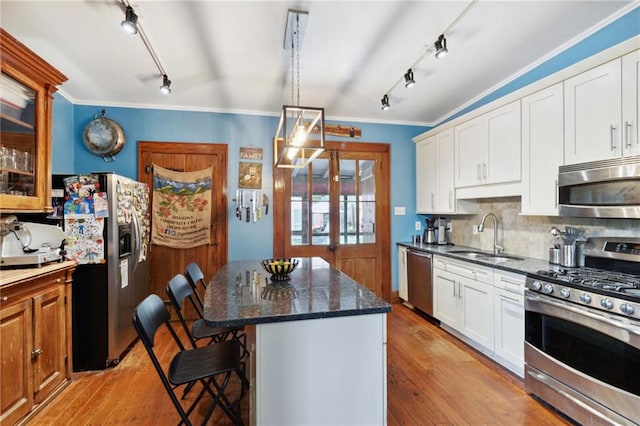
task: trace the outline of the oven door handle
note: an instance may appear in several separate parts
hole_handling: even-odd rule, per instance
[[[601,332],[628,344],[640,349],[640,329],[631,325],[591,312],[588,308],[578,308],[570,304],[553,300],[543,296],[533,295],[529,293],[525,299],[525,311],[531,311],[578,323]]]

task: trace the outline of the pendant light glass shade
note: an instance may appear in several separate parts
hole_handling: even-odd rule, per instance
[[[284,105],[274,140],[274,166],[282,168],[302,168],[324,151],[324,108],[316,107],[309,107]],[[314,129],[317,134],[317,138],[311,138],[310,135]]]

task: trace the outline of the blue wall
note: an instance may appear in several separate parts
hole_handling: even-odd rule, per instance
[[[68,101],[61,97],[56,97],[54,110],[60,105],[61,112],[54,115],[54,161],[56,173],[88,173],[94,171],[111,171],[137,180],[137,141],[198,142],[228,144],[228,190],[234,195],[237,183],[239,147],[250,145],[263,147],[265,156],[263,163],[263,191],[272,199],[272,140],[277,124],[277,117],[199,112],[113,107],[105,107],[107,117],[117,121],[125,130],[126,144],[114,162],[104,162],[102,158],[92,155],[85,147],[82,141],[82,132],[85,126],[102,108],[94,106],[75,105],[71,114],[66,111]],[[429,127],[361,123],[353,122],[336,124],[354,125],[363,129],[361,141],[390,143],[391,147],[391,181],[403,183],[395,186],[391,192],[391,206],[405,206],[407,212],[415,212],[415,169],[413,137],[426,131]],[[272,213],[256,223],[239,222],[235,217],[233,203],[229,202],[229,243],[228,252],[229,260],[269,258],[273,252],[273,230]],[[392,251],[395,255],[395,242],[409,240],[415,217],[414,213],[403,216],[392,216]],[[73,168],[65,167],[69,158],[73,158]],[[74,144],[71,150],[68,145],[69,133]],[[393,269],[394,285],[397,273]]]
[[[86,124],[102,107],[74,105],[57,94],[54,101],[53,146],[53,173],[85,173],[93,171],[111,171],[133,178],[137,177],[137,141],[207,142],[228,144],[229,164],[228,176],[229,190],[233,193],[238,172],[237,165],[240,146],[255,145],[264,148],[263,175],[263,190],[272,198],[272,152],[271,142],[277,122],[276,117],[147,109],[106,107],[107,116],[119,122],[125,130],[127,142],[114,163],[107,163],[87,151],[82,142],[82,130]],[[362,128],[362,141],[390,143],[391,147],[391,209],[397,206],[406,207],[407,216],[392,216],[392,289],[398,290],[395,242],[411,240],[415,220],[422,220],[415,213],[415,147],[410,138],[427,131],[429,127],[361,123],[353,122],[335,124],[353,125]],[[630,38],[640,34],[640,7],[636,7],[624,16],[518,78],[479,100],[447,120],[457,117]],[[266,258],[272,256],[273,225],[271,214],[257,223],[239,223],[230,208],[229,215],[229,260]]]
[[[53,151],[52,166],[52,170],[53,174],[73,174],[75,171],[75,141],[73,124],[74,120],[73,114],[74,108],[73,104],[57,93],[54,96],[53,122],[52,131],[52,147]]]

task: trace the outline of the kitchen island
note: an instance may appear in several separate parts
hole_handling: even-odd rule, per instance
[[[391,309],[391,305],[320,258],[302,258],[288,281],[272,282],[258,261],[236,261],[228,263],[210,280],[204,299],[204,318],[210,326],[246,326],[252,339],[251,362],[251,423],[261,425],[362,424],[386,424],[387,401],[386,388],[386,315]]]

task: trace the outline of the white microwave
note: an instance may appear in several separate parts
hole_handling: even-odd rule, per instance
[[[640,156],[622,158],[570,165],[559,166],[558,185],[558,204],[560,216],[582,217],[629,218],[636,219],[640,218]]]

